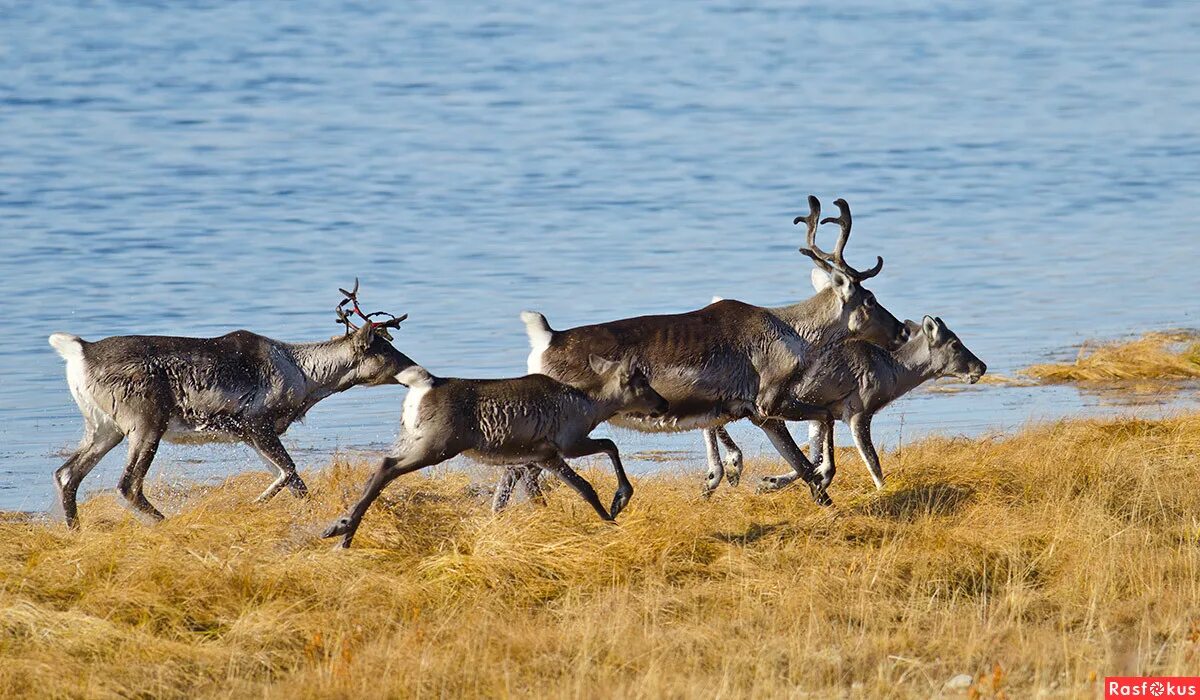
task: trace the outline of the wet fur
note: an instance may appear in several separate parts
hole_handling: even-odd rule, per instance
[[[85,435],[80,447],[56,473],[56,482],[69,525],[77,525],[75,497],[80,482],[106,452],[124,439],[130,438],[130,458],[118,487],[138,512],[155,521],[163,516],[145,500],[140,485],[161,440],[188,442],[236,441],[250,443],[280,476],[260,498],[267,499],[286,484],[299,495],[306,490],[278,437],[322,399],[356,385],[395,383],[395,373],[414,363],[366,327],[349,336],[317,343],[289,344],[242,330],[214,338],[154,336],[115,336],[92,343],[62,332],[50,336],[50,343],[66,361],[68,384],[85,421]]]

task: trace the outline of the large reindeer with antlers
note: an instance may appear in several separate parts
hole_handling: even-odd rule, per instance
[[[717,427],[748,416],[755,421],[796,473],[809,482],[818,503],[831,502],[813,475],[813,467],[788,432],[782,419],[798,420],[810,418],[820,408],[799,403],[787,390],[822,345],[853,338],[895,348],[907,339],[908,331],[861,283],[882,271],[882,257],[871,270],[858,271],[845,262],[843,252],[851,230],[850,209],[843,199],[836,200],[842,216],[820,220],[820,200],[809,196],[810,213],[793,221],[806,224],[806,246],[799,250],[829,275],[830,285],[809,299],[784,307],[766,308],[726,299],[689,313],[638,317],[559,331],[551,329],[543,315],[531,312],[522,313],[532,347],[527,366],[531,373],[542,373],[587,391],[598,379],[587,363],[590,352],[626,360],[643,370],[656,390],[670,403],[670,411],[661,419],[620,413],[609,420],[612,424],[645,432],[681,431]],[[818,223],[838,222],[842,230],[832,255],[821,250],[815,242]],[[506,496],[516,478],[509,473],[498,492]],[[506,499],[498,496],[494,508],[501,509]]]
[[[379,312],[364,314],[359,307],[357,278],[353,290],[340,290],[345,298],[336,307],[337,322],[345,326],[345,335],[325,341],[292,344],[240,330],[215,338],[148,336],[116,336],[93,342],[65,333],[53,333],[48,341],[67,362],[67,382],[85,420],[85,435],[78,449],[55,473],[55,481],[68,525],[78,527],[76,496],[80,483],[109,450],[128,437],[129,455],[118,489],[137,513],[155,522],[164,517],[143,494],[143,481],[162,439],[179,442],[240,441],[253,447],[278,476],[256,500],[267,501],[286,485],[298,498],[308,491],[279,437],[320,400],[357,385],[397,384],[396,375],[415,363],[391,345],[391,333],[405,318]]]

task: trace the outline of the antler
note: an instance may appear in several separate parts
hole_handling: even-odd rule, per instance
[[[844,199],[840,198],[833,203],[839,208],[840,217],[829,217],[821,220],[820,224],[833,223],[839,224],[840,233],[832,255],[825,254],[810,243],[810,248],[823,257],[827,262],[831,263],[844,273],[861,282],[877,275],[883,269],[883,260],[881,256],[877,256],[877,262],[875,266],[865,271],[859,271],[850,266],[844,259],[844,249],[849,238],[852,225],[852,217],[850,207]]]
[[[802,222],[806,223],[806,245],[798,250],[803,254],[812,259],[815,264],[827,272],[831,272],[832,268],[828,261],[829,256],[816,245],[815,237],[820,219],[821,203],[815,196],[809,195],[808,200],[810,211],[809,216],[797,216],[794,220],[794,226]]]
[[[364,314],[359,306],[357,297],[359,282],[357,276],[352,290],[338,289],[346,297],[334,308],[338,323],[346,326],[346,334],[349,335],[352,330],[358,330],[359,326],[355,325],[344,308],[347,303],[351,303],[351,311],[372,327],[375,332],[390,341],[393,339],[387,328],[397,328],[407,317],[407,313],[398,317],[387,312],[380,311]],[[375,316],[389,316],[387,320],[380,322],[372,320]]]

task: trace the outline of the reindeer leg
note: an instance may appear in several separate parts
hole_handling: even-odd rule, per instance
[[[795,442],[782,421],[768,420],[758,425],[769,438],[774,446],[794,470],[789,474],[764,477],[759,486],[759,491],[772,491],[781,489],[800,479],[808,483],[814,499],[820,505],[832,505],[832,501],[824,491],[818,489],[812,465]]]
[[[716,429],[717,436],[725,447],[727,452],[724,463],[726,478],[730,486],[736,487],[740,481],[744,467],[743,454],[740,448],[733,440],[725,427],[722,426]]]
[[[822,447],[822,463],[817,471],[819,478],[819,488],[823,493],[831,483],[836,472],[836,463],[834,449],[834,421],[830,419],[825,421],[820,421],[820,436]]]
[[[573,458],[602,453],[607,455],[611,463],[618,482],[609,513],[613,520],[618,515],[628,503],[633,493],[634,489],[623,468],[617,446],[610,439],[594,439],[585,437],[574,444],[563,448],[563,456]]]
[[[536,464],[525,464],[523,469],[520,482],[524,490],[529,501],[539,506],[544,506],[546,502],[541,479],[542,473],[542,469]]]
[[[138,513],[155,522],[162,521],[164,517],[146,498],[143,491],[144,479],[155,456],[164,430],[163,426],[142,426],[129,433],[129,455],[126,467],[118,485],[118,490],[134,509]]]
[[[288,486],[297,499],[306,496],[309,490],[297,472],[296,465],[277,436],[269,430],[258,430],[247,436],[247,440],[265,462],[276,471],[277,477],[273,483],[255,499],[255,503],[265,503],[275,496],[284,486]]]
[[[872,415],[865,413],[851,415],[849,422],[853,438],[860,455],[867,466],[877,489],[882,490],[885,485],[884,477],[879,457],[873,445],[871,434],[871,425]]]
[[[809,458],[815,469],[819,469],[824,458],[824,446],[822,434],[823,423],[818,420],[813,420],[808,422],[809,434]]]
[[[365,487],[362,495],[359,500],[346,515],[338,519],[321,534],[322,539],[343,535],[339,548],[348,548],[366,511],[387,485],[396,478],[405,474],[446,461],[459,453],[451,450],[436,449],[416,444],[410,446],[402,456],[396,457],[391,456],[384,458],[376,471]]]
[[[560,456],[555,456],[540,463],[541,468],[552,471],[564,481],[588,502],[600,516],[604,520],[612,522],[613,518],[605,509],[591,485],[574,471]]]
[[[702,494],[705,498],[710,497],[725,476],[725,468],[721,458],[717,433],[720,428],[707,428],[702,430],[705,444],[708,468]]]
[[[82,481],[107,453],[124,439],[124,435],[114,427],[102,428],[89,426],[81,445],[63,465],[55,471],[55,482],[63,509],[67,525],[76,530],[79,526],[77,511],[77,492]]]
[[[493,513],[498,513],[506,508],[513,490],[518,482],[519,478],[522,476],[524,467],[508,466],[505,470],[497,487],[494,495],[492,507]]]
[[[525,492],[528,499],[537,505],[545,505],[545,497],[539,482],[539,477],[542,470],[537,464],[529,464],[507,467],[497,487],[493,501],[493,512],[498,513],[506,508],[515,487],[519,483]]]

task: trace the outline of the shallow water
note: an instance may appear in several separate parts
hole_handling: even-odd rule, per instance
[[[1196,223],[1200,210],[1200,43],[1200,9],[1183,1],[1096,8],[1092,3],[1005,3],[1004,7],[844,2],[834,10],[727,3],[495,3],[468,11],[436,2],[397,10],[340,2],[115,4],[43,3],[8,5],[0,29],[0,285],[10,309],[0,342],[0,509],[41,509],[52,500],[51,472],[78,438],[81,425],[46,335],[60,329],[92,339],[128,332],[211,336],[241,327],[290,341],[331,335],[338,288],[360,276],[367,305],[410,314],[397,346],[439,374],[498,377],[522,372],[527,348],[517,311],[536,307],[557,327],[704,305],[713,294],[764,304],[782,304],[808,295],[808,262],[795,252],[802,233],[790,223],[808,194],[849,199],[857,222],[847,257],[864,264],[882,253],[887,268],[870,286],[897,316],[940,315],[998,373],[1069,354],[1073,343],[1151,329],[1197,325]],[[931,432],[974,434],[1059,415],[1136,410],[1083,397],[1073,389],[989,389],[951,394],[916,394],[881,415],[875,435],[889,444]],[[319,466],[335,449],[382,449],[394,436],[402,389],[357,390],[331,398],[286,437],[303,469]],[[259,466],[247,448],[169,448],[161,452],[154,469],[168,478],[214,476]],[[626,450],[696,450],[697,437],[621,435]],[[86,484],[111,487],[121,466],[120,449],[105,460]],[[764,439],[741,427],[750,452],[767,449]]]

